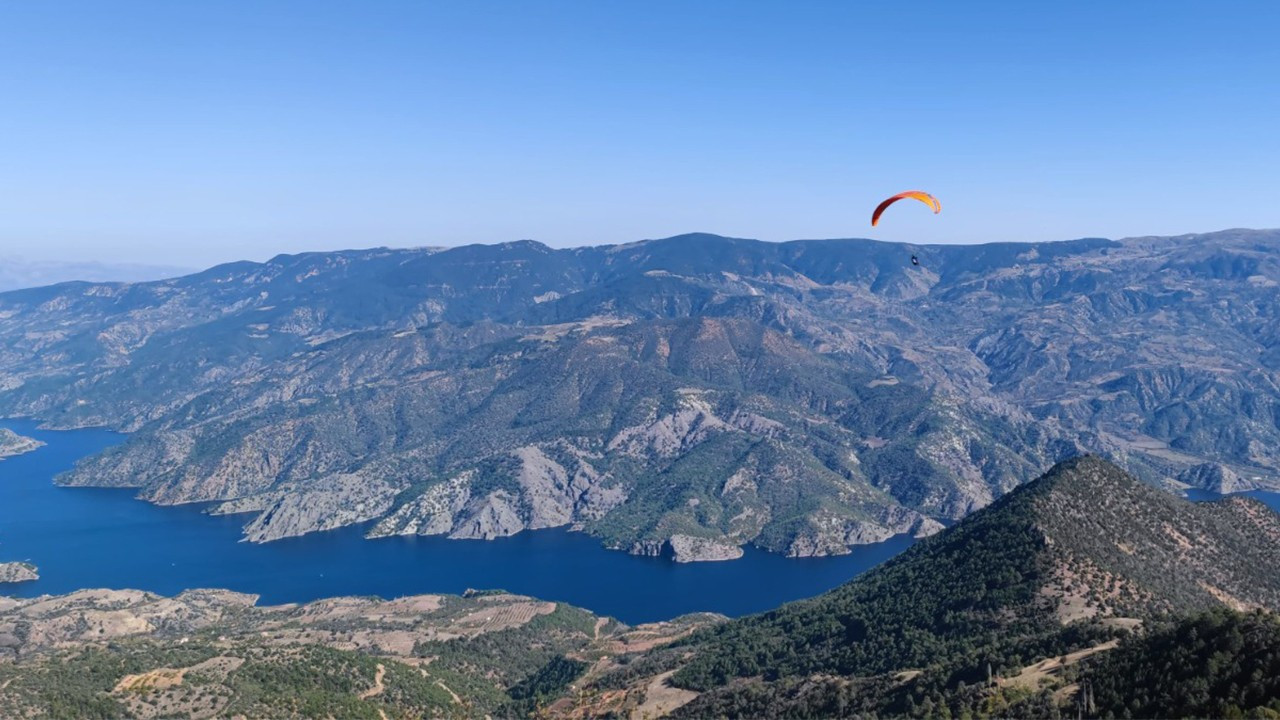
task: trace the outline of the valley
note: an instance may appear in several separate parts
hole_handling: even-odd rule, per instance
[[[1280,2],[1233,3],[547,2],[0,2],[0,622],[0,720],[1280,720],[1280,112]]]
[[[568,605],[495,591],[403,597],[392,601],[352,597],[278,606],[260,605],[254,595],[198,589],[169,597],[135,591],[86,590],[63,596],[0,600],[0,706],[10,714],[216,717],[230,714],[367,717],[515,717],[798,717],[1113,716],[1135,708],[1145,717],[1280,712],[1273,675],[1256,673],[1251,657],[1280,658],[1280,582],[1272,561],[1280,549],[1280,515],[1253,499],[1235,497],[1195,504],[1148,486],[1101,459],[1086,457],[1068,462],[866,574],[827,593],[736,620],[703,613],[633,627]],[[1159,677],[1132,669],[1160,666]]]

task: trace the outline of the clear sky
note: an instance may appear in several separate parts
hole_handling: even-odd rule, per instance
[[[230,2],[0,1],[0,255],[196,264],[306,250],[383,245],[448,245],[532,238],[557,246],[621,242],[695,231],[768,239],[865,237],[922,242],[968,242],[1196,232],[1231,227],[1280,227],[1280,2],[905,2],[700,0]],[[944,205],[938,217],[919,205],[897,208],[873,231],[867,217],[881,197],[913,187],[932,191]]]

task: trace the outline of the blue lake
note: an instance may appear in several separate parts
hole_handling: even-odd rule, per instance
[[[1231,494],[1252,498],[1258,500],[1280,514],[1280,492],[1258,490]],[[1216,500],[1224,495],[1196,488],[1190,488],[1183,493],[1186,498],[1194,502],[1202,502]]]
[[[784,602],[821,593],[898,554],[914,541],[902,536],[835,558],[790,559],[749,548],[743,558],[730,562],[678,564],[664,558],[646,558],[604,549],[596,538],[562,530],[540,530],[493,541],[446,540],[437,536],[364,540],[362,526],[258,545],[239,542],[245,517],[205,515],[202,506],[159,507],[134,499],[134,490],[57,487],[51,480],[78,460],[124,440],[123,436],[104,430],[44,431],[32,420],[4,420],[0,425],[47,443],[40,450],[0,461],[0,561],[27,560],[40,566],[41,580],[0,586],[0,593],[26,597],[98,587],[140,589],[170,595],[192,588],[225,588],[260,595],[263,603],[301,602],[338,595],[374,595],[388,598],[421,593],[460,593],[469,588],[496,588],[577,605],[631,623],[660,620],[695,611],[712,611],[734,616],[770,609]]]

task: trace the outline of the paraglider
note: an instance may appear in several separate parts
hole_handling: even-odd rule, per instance
[[[936,214],[940,213],[940,204],[938,200],[928,193],[913,190],[900,193],[886,199],[876,207],[872,215],[871,223],[873,227],[877,225],[882,214],[889,206],[902,199],[915,199],[929,206]],[[912,254],[910,260],[912,266],[920,266],[918,255]]]
[[[889,206],[902,199],[915,199],[929,206],[936,214],[940,213],[940,204],[936,198],[929,194],[922,191],[914,191],[906,191],[895,195],[885,200],[876,207],[872,215],[871,224],[873,227],[877,225],[882,214]]]

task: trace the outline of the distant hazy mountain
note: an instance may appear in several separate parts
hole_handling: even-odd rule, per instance
[[[87,261],[35,261],[9,256],[0,256],[0,291],[37,287],[71,281],[104,282],[137,282],[172,278],[192,272],[189,268],[135,264],[106,263]]]
[[[255,542],[369,521],[371,535],[425,534],[484,539],[540,527],[573,525],[631,553],[673,553],[678,560],[731,559],[748,543],[790,555],[830,554],[901,532],[928,535],[1082,450],[1104,454],[1151,482],[1232,489],[1276,482],[1280,458],[1280,232],[1240,230],[1199,236],[968,246],[912,246],[857,239],[768,243],[697,234],[619,246],[556,250],[531,242],[437,250],[367,250],[282,256],[265,263],[234,263],[178,279],[129,285],[75,284],[0,294],[0,414],[39,417],[54,426],[105,425],[134,432],[129,442],[79,466],[64,482],[135,487],[155,503],[221,500],[220,512],[246,512],[246,536]]]

